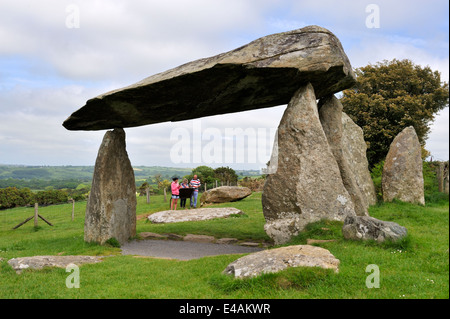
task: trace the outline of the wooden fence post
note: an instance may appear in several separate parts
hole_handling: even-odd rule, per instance
[[[149,187],[147,187],[146,190],[146,201],[148,205],[150,202],[150,194]]]
[[[75,205],[75,201],[72,197],[72,214],[71,218],[72,216],[72,221],[74,221],[74,215]]]
[[[35,203],[34,208],[34,227],[38,227],[38,203]]]

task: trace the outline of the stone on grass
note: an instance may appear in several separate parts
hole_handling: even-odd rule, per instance
[[[407,236],[407,229],[394,222],[383,221],[369,216],[348,216],[344,222],[342,232],[345,239],[360,240],[374,240],[378,242],[390,241],[394,242],[402,239]]]
[[[278,130],[278,147],[277,158],[278,164],[275,172],[267,176],[262,196],[263,212],[266,220],[265,231],[274,241],[276,245],[285,243],[304,229],[307,224],[324,219],[331,220],[343,221],[347,215],[355,215],[354,205],[348,192],[343,183],[338,165],[329,145],[320,121],[314,88],[309,84],[299,89],[292,98],[281,120]],[[273,156],[270,161],[274,160]]]
[[[326,249],[319,247],[307,245],[296,245],[266,250],[247,255],[229,264],[223,272],[225,274],[231,275],[237,278],[248,278],[257,276],[266,273],[275,273],[283,270],[289,267],[318,267],[326,269],[332,269],[337,273],[340,262]]]
[[[342,127],[343,131],[342,140],[342,148],[345,156],[354,174],[356,181],[364,196],[366,197],[366,201],[368,205],[375,205],[377,202],[377,197],[375,187],[369,171],[369,166],[367,158],[367,145],[364,139],[364,132],[344,111],[342,114]]]
[[[203,193],[200,199],[200,204],[220,203],[233,202],[241,200],[251,195],[252,191],[247,187],[229,186],[221,186],[207,191]]]
[[[134,172],[127,154],[125,139],[125,133],[123,129],[113,129],[115,130],[106,132],[99,150],[94,171],[92,186],[87,205],[85,218],[84,239],[87,242],[95,242],[103,244],[110,239],[114,238],[121,244],[125,243],[129,238],[136,236],[136,192]]]
[[[66,268],[69,264],[74,264],[78,266],[88,263],[97,263],[102,261],[102,258],[97,256],[34,256],[30,257],[24,257],[9,259],[8,264],[18,273],[26,269],[42,269],[45,267],[53,267]]]
[[[384,164],[382,178],[383,201],[390,202],[396,199],[405,202],[413,203],[425,205],[424,193],[423,164],[421,154],[421,146],[414,127],[411,126],[406,128],[396,136],[391,145]]]
[[[218,218],[225,218],[229,217],[233,215],[241,215],[244,213],[240,210],[235,208],[229,207],[223,208],[200,208],[196,209],[174,210],[163,211],[152,214],[148,216],[148,220],[154,223],[170,223],[192,221],[197,221],[208,220]]]

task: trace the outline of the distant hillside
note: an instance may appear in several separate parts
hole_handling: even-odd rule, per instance
[[[0,180],[10,179],[21,180],[31,180],[35,179],[48,181],[53,180],[72,180],[91,181],[94,170],[94,166],[31,166],[9,165],[0,165]],[[136,179],[145,179],[160,173],[163,179],[170,179],[175,176],[180,177],[188,175],[192,172],[192,168],[179,168],[155,166],[135,166],[134,169]],[[252,176],[257,176],[261,174],[258,170],[235,170],[239,177]]]

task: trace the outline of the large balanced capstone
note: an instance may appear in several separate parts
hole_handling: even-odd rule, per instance
[[[114,238],[122,244],[130,238],[136,236],[136,192],[134,172],[130,162],[126,151],[125,138],[125,133],[123,129],[114,129],[116,130],[106,132],[99,150],[96,162],[91,190],[88,201],[86,210],[84,239],[88,242],[96,242],[102,244],[110,239]]]
[[[214,115],[244,111],[287,104],[299,87],[311,83],[314,87],[317,98],[335,93],[352,86],[356,81],[352,68],[340,42],[334,34],[323,28],[316,26],[310,26],[300,29],[266,36],[234,50],[211,57],[197,60],[149,77],[130,86],[103,94],[87,101],[86,105],[71,115],[63,124],[68,130],[99,130],[120,127],[132,127],[168,121],[178,121]]]

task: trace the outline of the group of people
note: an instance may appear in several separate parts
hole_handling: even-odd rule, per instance
[[[190,197],[190,207],[196,208],[198,196],[199,189],[201,185],[201,183],[197,176],[198,175],[194,175],[192,180],[188,183],[188,179],[184,179],[182,183],[180,184],[177,177],[174,177],[171,186],[172,197],[171,202],[171,210],[177,210],[177,204],[179,198],[180,200],[180,207],[185,208],[186,206],[187,197],[183,196],[180,197],[180,189],[192,189],[192,193]]]

